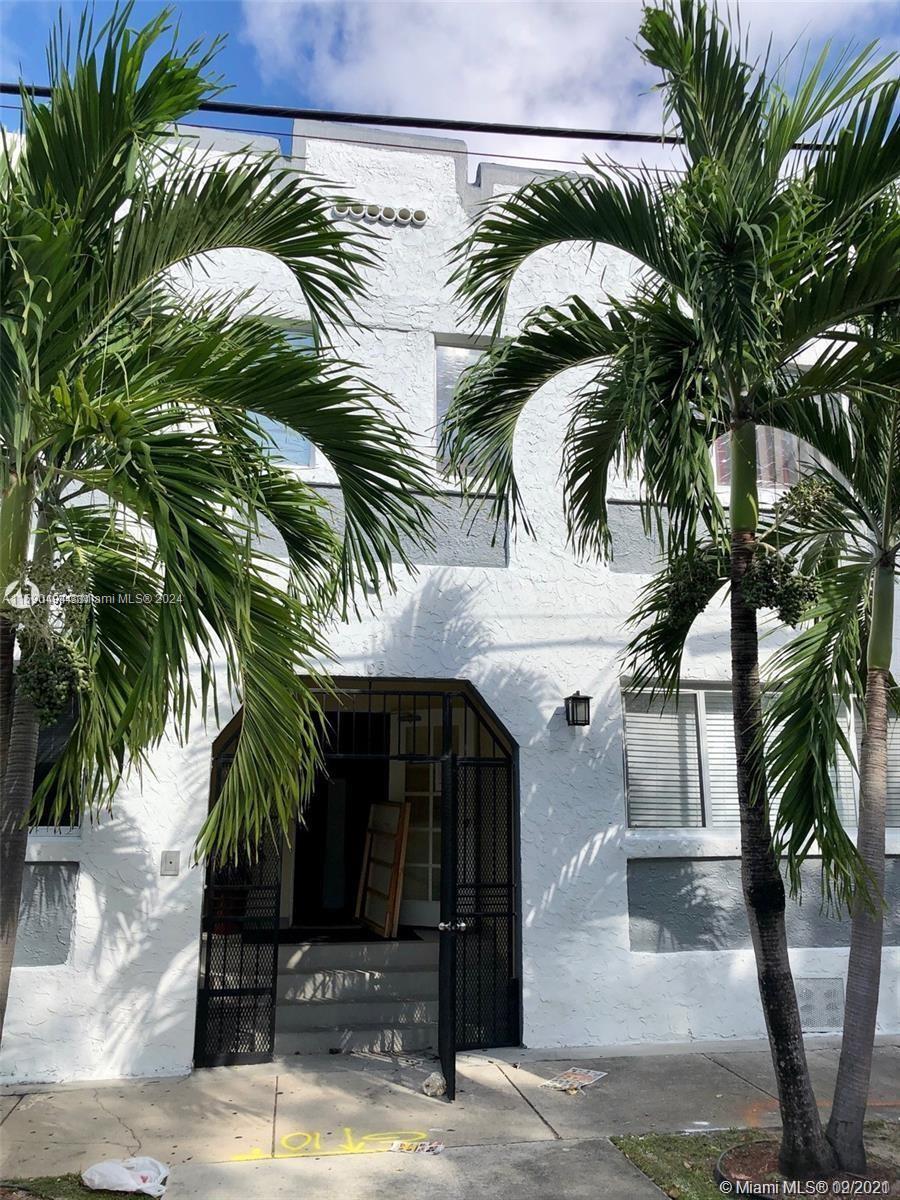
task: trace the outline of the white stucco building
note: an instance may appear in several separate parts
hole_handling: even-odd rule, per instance
[[[183,1073],[196,1064],[258,1056],[278,1052],[329,1047],[438,1045],[438,926],[442,853],[441,796],[456,789],[458,860],[454,914],[469,927],[455,933],[457,1029],[461,1044],[610,1045],[763,1037],[764,1026],[740,894],[733,753],[730,741],[726,612],[714,609],[700,621],[684,661],[685,690],[678,711],[661,716],[629,698],[619,658],[633,601],[654,567],[654,547],[644,538],[633,491],[624,481],[615,491],[615,563],[578,562],[568,548],[557,475],[567,403],[578,378],[572,375],[544,389],[523,417],[516,447],[517,471],[537,537],[496,540],[482,518],[467,532],[451,495],[436,546],[376,612],[335,627],[329,636],[345,698],[333,714],[330,771],[311,804],[310,826],[256,884],[277,898],[278,954],[264,903],[251,921],[253,880],[204,898],[204,871],[189,862],[234,727],[198,728],[186,748],[168,742],[154,755],[154,773],[121,789],[112,818],[59,833],[37,830],[29,841],[24,907],[0,1067],[2,1082],[70,1080]],[[456,373],[477,350],[446,286],[448,250],[461,238],[479,201],[525,181],[525,172],[484,164],[471,185],[463,143],[338,127],[296,127],[292,152],[309,170],[342,185],[366,206],[362,218],[382,235],[383,267],[371,277],[372,297],[354,330],[352,356],[401,406],[425,453],[434,453],[436,424]],[[792,961],[810,1030],[839,1028],[848,929],[819,914],[813,867],[804,904],[790,911]],[[578,245],[541,253],[527,263],[513,289],[506,323],[511,330],[534,303],[625,292],[632,267],[626,256],[610,252],[601,264]],[[354,912],[368,821],[375,806],[410,817],[397,938],[361,932]],[[888,840],[889,913],[878,1029],[900,1032],[900,827],[900,743]],[[230,254],[216,260],[213,285],[255,284],[273,315],[302,333],[306,313],[289,275],[260,255]],[[334,475],[315,450],[295,442],[284,446],[286,460],[337,502]],[[578,691],[591,697],[589,726],[567,725],[563,699]],[[847,769],[838,781],[848,824],[855,822],[855,779]],[[198,975],[205,1033],[197,1040]],[[366,884],[377,898],[377,871]]]

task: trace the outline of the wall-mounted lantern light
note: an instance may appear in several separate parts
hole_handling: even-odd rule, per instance
[[[568,726],[588,726],[590,722],[590,696],[586,696],[577,691],[564,699],[566,720]]]

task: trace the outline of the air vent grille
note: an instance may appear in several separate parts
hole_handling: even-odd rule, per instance
[[[822,1032],[840,1029],[843,1021],[844,1003],[844,992],[843,979],[839,977],[808,977],[795,979],[798,1000],[802,1025],[804,1032]]]

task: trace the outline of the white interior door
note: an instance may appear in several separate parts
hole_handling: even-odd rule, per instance
[[[400,924],[436,929],[440,915],[440,804],[441,764],[392,760],[390,766],[389,788],[391,799],[404,799],[411,805],[400,912]],[[429,729],[424,723],[403,723],[401,718],[399,743],[402,753],[426,753],[437,756],[441,750],[441,730],[439,721],[435,721]],[[430,739],[432,745],[424,745]]]

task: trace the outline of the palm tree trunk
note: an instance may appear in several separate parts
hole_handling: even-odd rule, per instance
[[[15,950],[27,840],[27,816],[31,801],[38,747],[39,719],[31,700],[21,695],[14,701],[6,767],[0,790],[0,1042],[3,1034],[12,964]]]
[[[756,473],[755,424],[750,420],[736,421],[731,435],[731,639],[733,706],[742,856],[742,885],[757,968],[758,983],[776,1078],[782,1122],[779,1168],[787,1177],[831,1173],[836,1167],[835,1154],[825,1136],[811,1084],[787,946],[785,919],[785,888],[774,851],[768,807],[761,733],[762,715],[756,611],[744,602],[742,581],[755,551],[758,513]]]
[[[883,900],[885,869],[885,832],[887,780],[887,717],[894,602],[894,566],[892,561],[880,564],[876,577],[867,658],[865,727],[860,758],[860,800],[857,848],[870,877],[870,896],[857,896],[853,903],[842,1046],[833,1105],[826,1133],[842,1169],[860,1174],[866,1171],[866,1154],[863,1137],[877,1016],[883,940]]]

